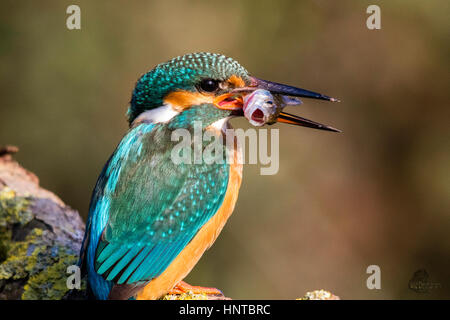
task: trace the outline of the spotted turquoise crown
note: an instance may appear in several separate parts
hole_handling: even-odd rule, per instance
[[[223,81],[234,75],[241,77],[246,82],[250,81],[247,70],[241,66],[238,62],[230,58],[220,54],[208,53],[203,52],[183,55],[175,58],[167,62],[159,64],[153,69],[142,76],[137,82],[133,92],[128,115],[130,124],[139,114],[145,111],[163,105],[163,99],[170,91],[181,90],[195,91],[198,83],[203,79],[208,78]]]

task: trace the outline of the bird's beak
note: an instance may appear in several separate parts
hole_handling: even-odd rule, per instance
[[[339,102],[339,100],[319,93],[291,86],[251,77],[251,83],[249,86],[237,88],[230,93],[221,96],[215,103],[217,107],[232,110],[237,114],[242,115],[243,101],[243,96],[252,92],[258,89],[262,89],[270,91],[274,95],[280,96],[285,103],[284,106],[289,105],[298,105],[302,103],[299,99],[292,99],[289,97],[300,97],[323,100],[334,102]],[[337,132],[341,132],[338,129],[294,115],[284,112],[280,112],[276,122],[285,123],[317,129]]]
[[[252,77],[252,84],[247,88],[252,90],[260,89],[264,89],[269,91],[273,94],[277,94],[287,96],[298,97],[302,97],[316,99],[325,100],[334,102],[338,102],[339,100],[322,94],[307,90],[291,86]],[[247,89],[245,88],[239,88],[242,89]]]

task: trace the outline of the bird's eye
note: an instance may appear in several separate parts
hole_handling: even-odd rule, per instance
[[[200,82],[200,89],[206,92],[213,92],[217,90],[219,86],[219,82],[217,80],[211,79],[205,79]]]

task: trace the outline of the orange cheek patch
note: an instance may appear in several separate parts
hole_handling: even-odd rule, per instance
[[[163,99],[164,103],[170,104],[175,111],[181,112],[191,106],[196,105],[207,103],[213,103],[214,96],[204,94],[200,93],[181,90],[171,92]]]
[[[232,75],[228,80],[229,83],[235,88],[244,87],[246,86],[245,82],[242,78],[235,75]]]

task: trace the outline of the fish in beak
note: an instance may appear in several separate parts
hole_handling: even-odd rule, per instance
[[[316,129],[337,132],[341,132],[340,130],[311,120],[287,113],[281,110],[288,105],[298,105],[302,103],[298,97],[324,100],[334,102],[338,102],[339,100],[319,93],[291,86],[252,77],[252,82],[250,86],[237,88],[232,91],[232,94],[241,94],[243,97],[241,105],[243,107],[235,112],[246,117],[250,123],[256,126],[260,126],[266,124],[272,124],[276,122],[284,123]]]

